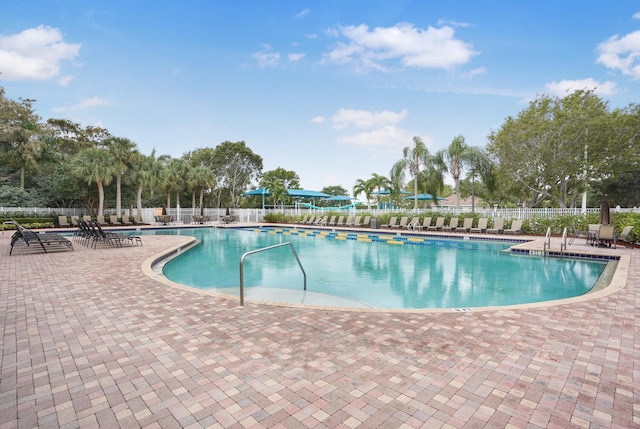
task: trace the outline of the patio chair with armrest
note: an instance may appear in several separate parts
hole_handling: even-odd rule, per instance
[[[470,232],[471,228],[472,228],[473,222],[474,219],[469,217],[470,218],[464,218],[463,224],[462,228],[457,228],[462,230],[465,232]]]
[[[504,234],[513,234],[511,235],[517,234],[521,234],[522,232],[522,224],[523,224],[522,220],[516,219],[514,220],[513,220],[510,228],[504,230]]]
[[[486,232],[489,233],[496,233],[494,234],[504,233],[504,218],[500,217],[501,218],[495,218],[493,223],[493,227],[491,228],[487,228]]]
[[[615,249],[616,247],[616,240],[615,229],[613,225],[601,225],[598,231],[597,237],[597,241],[598,245],[611,247],[612,241]]]
[[[629,238],[629,233],[630,235],[632,228],[633,230],[633,226],[625,226],[619,236],[617,242],[622,242],[625,247],[632,247],[634,243]]]
[[[436,221],[435,225],[431,226],[430,226],[426,229],[429,231],[437,231],[441,230],[444,226],[445,217],[438,217],[436,220]]]
[[[485,233],[487,230],[488,222],[488,218],[480,218],[478,221],[478,225],[474,229],[473,226],[470,230],[471,233]]]
[[[415,225],[417,226],[413,229],[419,230],[428,229],[431,223],[432,217],[425,217],[422,224],[420,225]]]
[[[450,224],[447,226],[443,226],[442,230],[445,231],[456,231],[458,227],[458,225],[459,219],[456,217],[452,217],[450,220]]]

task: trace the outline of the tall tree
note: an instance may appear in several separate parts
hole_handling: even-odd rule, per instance
[[[414,209],[418,208],[418,178],[421,168],[428,169],[434,165],[435,160],[422,140],[419,136],[413,136],[413,147],[406,146],[403,150],[403,157],[394,164],[391,170],[390,175],[391,181],[399,188],[404,187],[405,177],[405,171],[409,171],[413,179],[414,187]]]
[[[218,182],[225,190],[228,194],[231,206],[236,207],[239,203],[240,199],[247,190],[250,185],[255,182],[262,170],[263,166],[263,162],[262,157],[254,153],[246,145],[244,141],[236,142],[225,141],[215,148],[215,158],[216,166],[214,172],[218,178]]]
[[[610,150],[607,146],[612,142],[609,138],[608,115],[607,104],[591,91],[577,91],[561,99],[542,96],[531,102],[528,107],[519,113],[517,117],[508,117],[500,129],[489,134],[487,151],[495,159],[501,178],[515,182],[521,189],[520,194],[529,195],[528,206],[534,207],[546,200],[560,207],[574,206],[580,194],[585,190],[590,180],[600,180],[604,173],[603,168]]]
[[[95,182],[98,188],[99,200],[98,215],[104,215],[104,186],[109,184],[114,176],[118,174],[119,169],[106,149],[93,147],[80,152],[71,160],[71,173],[75,176],[85,181],[89,184]]]
[[[114,162],[118,170],[116,176],[116,215],[121,218],[122,183],[122,177],[128,169],[135,151],[137,150],[136,144],[129,139],[117,137],[111,137],[106,139],[102,142],[102,146],[106,147]]]
[[[372,176],[369,181],[373,189],[377,189],[377,208],[380,208],[380,204],[382,197],[384,191],[388,191],[390,196],[393,185],[390,179],[385,176],[376,173],[372,173]]]
[[[370,180],[361,179],[357,179],[354,185],[353,190],[353,195],[357,198],[359,194],[364,193],[367,203],[368,211],[371,207],[370,201],[371,199],[371,195],[374,190],[375,186],[373,184]]]
[[[479,147],[469,146],[465,141],[464,137],[460,135],[455,137],[448,147],[437,152],[436,157],[438,162],[445,167],[454,180],[456,199],[456,207],[460,208],[460,181],[464,168],[468,168],[479,172],[490,187],[493,182],[488,178],[491,171],[491,162],[485,151]]]
[[[215,182],[215,176],[211,170],[202,165],[197,165],[190,169],[187,174],[187,183],[195,189],[199,189],[199,202],[200,214],[203,215],[204,205],[204,190],[211,187]]]

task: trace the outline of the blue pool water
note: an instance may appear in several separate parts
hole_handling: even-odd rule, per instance
[[[165,276],[178,283],[209,290],[239,289],[239,260],[245,252],[284,242],[292,243],[307,274],[307,290],[356,301],[366,306],[384,308],[461,308],[508,305],[552,300],[582,295],[592,288],[605,267],[605,262],[586,260],[535,257],[504,252],[511,243],[462,240],[426,240],[406,237],[401,240],[391,234],[372,239],[364,235],[357,236],[311,234],[287,231],[229,230],[206,228],[155,231],[159,234],[192,235],[201,240],[202,244],[167,263],[163,269]],[[283,247],[250,255],[244,261],[245,296],[250,299],[260,289],[302,291],[303,275],[289,247]]]

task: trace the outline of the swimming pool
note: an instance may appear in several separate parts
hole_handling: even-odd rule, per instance
[[[399,237],[392,234],[373,236],[365,234],[349,236],[337,233],[265,229],[237,230],[207,228],[156,231],[157,234],[193,235],[202,241],[200,245],[170,261],[163,268],[164,275],[171,280],[188,286],[237,294],[239,282],[239,260],[245,252],[285,242],[292,243],[307,274],[307,291],[349,300],[365,307],[402,309],[433,308],[465,308],[509,305],[553,300],[582,295],[592,288],[606,265],[604,261],[534,257],[503,252],[513,243],[463,240],[433,240],[416,237]],[[244,262],[245,296],[265,298],[264,292],[269,290],[300,292],[303,287],[303,275],[289,248],[280,248],[251,255]]]

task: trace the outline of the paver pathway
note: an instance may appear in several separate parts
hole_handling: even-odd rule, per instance
[[[242,308],[233,300],[172,288],[145,276],[139,268],[148,257],[187,239],[179,236],[144,237],[143,247],[88,249],[76,243],[74,252],[32,253],[17,252],[9,258],[9,235],[0,236],[0,429],[41,427],[210,428],[495,428],[640,427],[640,371],[638,273],[640,250],[621,249],[617,252],[632,255],[627,286],[614,294],[581,303],[538,308],[461,312],[373,312],[308,309],[251,303]]]

